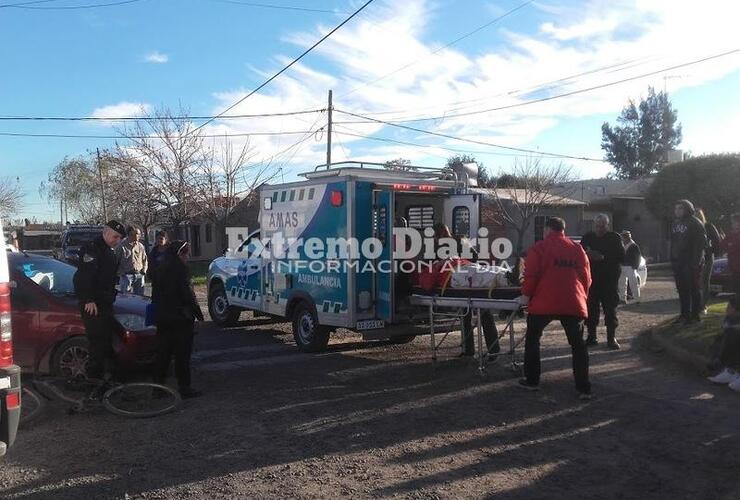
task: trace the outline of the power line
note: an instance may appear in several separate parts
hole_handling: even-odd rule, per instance
[[[481,110],[468,112],[456,113],[427,117],[398,120],[389,120],[394,123],[409,123],[423,121],[430,121],[476,115],[530,105],[579,94],[613,86],[635,80],[647,77],[712,60],[740,52],[740,48],[680,64],[647,73],[611,82],[573,91],[523,102]]]
[[[501,145],[484,141],[459,137],[451,135],[417,128],[372,118],[334,108],[336,112],[359,118],[363,118],[371,122],[388,125],[394,127],[426,134],[458,141],[500,148],[503,149],[539,155],[545,155],[557,158],[580,160],[600,162],[605,162],[601,159],[582,157],[564,154],[547,152]]]
[[[162,139],[157,135],[134,136],[110,135],[86,135],[64,134],[45,134],[0,132],[0,136],[15,137],[46,138],[80,138],[103,139]],[[260,136],[301,135],[299,134],[313,133],[313,131],[283,131],[279,132],[258,132],[230,134],[231,133],[218,134],[200,135],[201,138],[222,138],[237,137]]]
[[[68,10],[91,9],[95,8],[117,6],[139,2],[144,0],[122,0],[115,2],[100,4],[94,4],[71,6],[31,6],[31,4],[38,3],[45,3],[45,0],[39,0],[35,2],[29,2],[14,4],[0,5],[0,8],[5,7],[9,7],[21,9],[36,10]],[[54,0],[47,0],[52,1]]]
[[[451,148],[446,146],[430,145],[421,144],[382,137],[375,137],[356,133],[337,131],[338,134],[350,136],[374,141],[391,143],[421,148],[440,149],[456,153],[473,154],[479,154],[510,157],[518,157],[522,155],[511,153],[506,153],[476,150]],[[540,156],[548,157],[548,153],[539,153]],[[349,130],[347,127],[341,127]]]
[[[141,116],[107,117],[97,117],[91,116],[87,117],[51,116],[0,116],[0,121],[110,121],[114,122],[119,121],[153,121],[161,119],[157,117]],[[218,116],[218,119],[238,119],[291,116],[321,112],[325,111],[325,109],[312,109],[299,111],[253,114],[229,115]],[[216,115],[200,116],[184,116],[176,116],[166,117],[167,120],[208,120],[215,119]]]
[[[325,13],[348,13],[346,12],[336,11],[325,9],[320,9],[301,7],[280,5],[234,0],[212,0],[217,2],[248,6],[253,7],[274,9],[294,11],[304,12]]]
[[[30,5],[46,3],[55,2],[60,0],[34,0],[32,1],[20,2],[12,4],[0,4],[0,8],[19,7]]]
[[[204,127],[216,119],[219,118],[235,107],[240,104],[266,86],[271,82],[298,62],[315,48],[341,28],[373,2],[375,0],[367,0],[363,5],[356,10],[348,17],[311,46],[276,73],[245,96],[241,98],[224,110],[191,131],[191,134]]]
[[[469,37],[494,24],[532,3],[535,0],[527,0],[527,1],[471,31],[464,34],[433,51],[428,55],[435,55],[443,50],[452,46]],[[375,84],[384,79],[406,69],[419,63],[421,59],[416,59],[406,64],[371,81],[363,83],[348,92],[341,95],[340,98],[349,95],[366,86]]]

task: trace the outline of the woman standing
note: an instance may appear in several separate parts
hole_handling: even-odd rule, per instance
[[[175,357],[175,373],[182,398],[198,397],[201,393],[193,389],[191,385],[190,363],[193,343],[195,320],[203,321],[204,317],[193,290],[187,261],[189,256],[189,244],[184,241],[176,240],[171,242],[167,249],[167,258],[156,270],[156,292],[153,298],[155,306],[157,333],[160,344],[157,366],[157,380],[160,384],[165,382],[171,358]]]

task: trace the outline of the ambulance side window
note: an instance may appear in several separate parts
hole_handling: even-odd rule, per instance
[[[299,192],[299,196],[298,200],[300,201],[304,201],[305,189],[301,188]]]
[[[295,190],[291,190],[290,193],[289,201],[293,202],[295,199]]]
[[[273,202],[277,202],[278,198],[279,192],[275,191],[272,198]]]
[[[387,215],[387,210],[385,205],[379,205],[381,206],[376,206],[373,215],[373,233],[375,237],[379,239],[383,243],[385,243],[388,226]]]
[[[468,207],[464,206],[458,206],[453,209],[452,216],[452,232],[454,236],[463,236],[467,237],[469,235],[470,227],[470,211]]]
[[[310,188],[308,192],[308,200],[312,200],[314,198],[315,188]]]
[[[286,200],[287,191],[282,191],[280,200],[281,202],[285,202]]]

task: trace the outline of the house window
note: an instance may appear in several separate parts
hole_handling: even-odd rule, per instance
[[[421,230],[434,225],[434,206],[415,206],[407,208],[407,219],[409,227],[415,228]]]
[[[308,192],[308,200],[313,200],[315,192],[315,188],[310,188]]]
[[[212,241],[212,228],[211,224],[206,224],[205,227],[205,239],[206,243],[211,243]]]
[[[305,200],[304,199],[305,191],[306,190],[302,188],[299,192],[299,196],[298,200],[301,201]]]
[[[458,206],[453,209],[452,216],[452,233],[456,236],[463,236],[468,237],[470,232],[470,211],[468,207],[462,206]]]
[[[534,223],[534,230],[535,242],[542,240],[544,237],[544,229],[546,224],[550,217],[548,216],[541,216],[537,215],[539,216],[535,216]]]

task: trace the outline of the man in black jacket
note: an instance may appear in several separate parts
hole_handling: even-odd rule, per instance
[[[586,322],[588,333],[586,344],[592,346],[597,344],[596,330],[599,322],[600,308],[603,308],[605,326],[606,324],[608,346],[613,349],[620,349],[619,343],[616,338],[616,330],[618,326],[617,307],[619,302],[618,291],[618,281],[621,274],[621,267],[624,257],[624,248],[620,237],[616,232],[608,230],[609,218],[606,214],[599,214],[594,220],[594,231],[588,232],[582,239],[581,243],[589,258],[591,270],[592,282],[588,296],[588,318]]]
[[[167,260],[157,268],[154,283],[153,302],[155,306],[157,333],[160,343],[157,379],[161,384],[165,381],[171,358],[175,357],[175,371],[180,393],[183,398],[192,398],[201,394],[191,387],[190,363],[193,343],[195,320],[203,321],[204,317],[193,290],[189,269],[186,263],[189,256],[189,246],[187,242],[176,240],[171,242],[167,250]]]
[[[671,261],[677,289],[679,296],[681,312],[679,318],[680,322],[687,323],[700,321],[700,313],[702,309],[701,288],[701,280],[704,261],[704,251],[706,247],[706,232],[702,223],[694,215],[696,210],[689,200],[679,200],[674,207],[674,214],[675,218],[671,230]]]
[[[101,235],[84,245],[80,251],[79,265],[73,279],[75,292],[80,305],[81,315],[89,344],[89,358],[87,366],[87,376],[94,379],[101,379],[105,376],[106,362],[112,355],[112,335],[116,327],[113,315],[113,304],[115,300],[116,292],[118,261],[114,249],[125,235],[125,229],[119,222],[112,220],[105,225]]]

